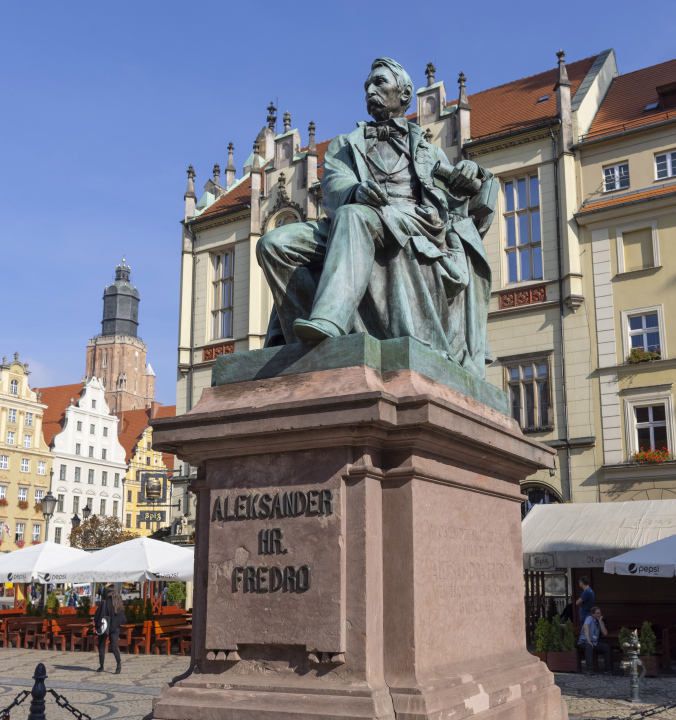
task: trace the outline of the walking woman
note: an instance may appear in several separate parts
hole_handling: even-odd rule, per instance
[[[97,671],[103,673],[106,649],[106,640],[109,636],[110,644],[110,651],[114,654],[117,664],[115,674],[121,674],[121,658],[118,647],[118,641],[120,633],[120,626],[127,622],[122,599],[112,584],[106,587],[103,598],[99,604],[94,616],[95,631],[99,637],[98,647],[99,651],[100,666]]]

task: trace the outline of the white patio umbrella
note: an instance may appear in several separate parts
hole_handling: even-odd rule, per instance
[[[140,537],[87,554],[87,557],[75,562],[71,562],[58,568],[59,575],[64,574],[66,582],[79,583],[102,582],[137,582],[146,580],[146,573],[151,568],[183,558],[193,558],[192,551],[178,546],[144,537]]]
[[[189,556],[184,556],[158,566],[151,568],[147,575],[148,579],[154,581],[175,581],[192,582],[194,577],[194,551],[188,548]]]
[[[13,582],[20,583],[37,581],[41,583],[52,582],[65,582],[55,570],[66,562],[80,563],[88,557],[88,553],[79,549],[54,543],[49,540],[35,545],[31,545],[0,556],[0,582]]]
[[[676,534],[667,537],[606,560],[604,566],[604,572],[624,575],[644,577],[674,577],[676,573]]]

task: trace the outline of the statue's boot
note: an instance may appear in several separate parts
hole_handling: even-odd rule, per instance
[[[325,339],[329,337],[339,337],[342,333],[334,324],[329,321],[320,319],[304,320],[299,318],[295,320],[293,327],[294,332],[297,338],[303,342],[310,343],[314,343]]]

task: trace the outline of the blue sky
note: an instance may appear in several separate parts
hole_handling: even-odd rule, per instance
[[[560,46],[571,62],[614,47],[621,74],[674,58],[668,29],[676,25],[675,1],[561,3],[485,1],[477,3],[328,0],[188,3],[171,0],[117,0],[113,3],[40,0],[31,3],[3,1],[3,38],[0,47],[0,89],[4,107],[0,115],[0,195],[4,217],[0,225],[0,280],[3,324],[0,330],[0,356],[17,352],[30,363],[32,386],[78,382],[84,372],[86,341],[100,331],[103,288],[113,280],[114,266],[125,254],[141,296],[139,333],[148,346],[148,357],[157,375],[157,399],[171,405],[175,399],[180,230],[187,165],[194,164],[199,194],[215,163],[226,166],[228,141],[234,142],[238,174],[265,119],[269,100],[278,98],[279,118],[288,110],[305,143],[310,119],[317,123],[317,141],[351,130],[364,115],[362,84],[373,57],[393,56],[407,68],[417,86],[424,84],[425,64],[432,59],[452,98],[459,70],[465,71],[469,94],[554,67]]]

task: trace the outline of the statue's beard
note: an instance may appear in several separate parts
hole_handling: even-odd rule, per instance
[[[378,97],[372,97],[367,100],[367,111],[369,115],[379,120],[388,119],[392,113],[388,112],[387,105]]]

